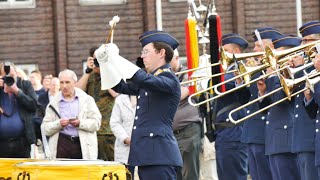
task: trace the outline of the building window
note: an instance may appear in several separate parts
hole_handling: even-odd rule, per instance
[[[95,5],[109,5],[120,4],[124,4],[128,1],[126,0],[79,0],[80,5],[86,6]]]
[[[169,0],[169,2],[187,2],[187,0]]]
[[[10,9],[27,8],[35,8],[36,6],[35,0],[0,0],[0,9]]]
[[[26,76],[25,78],[28,79],[28,78],[32,71],[33,71],[38,69],[38,65],[36,64],[15,64],[16,68],[18,68],[17,71],[23,70],[22,71],[24,72]]]

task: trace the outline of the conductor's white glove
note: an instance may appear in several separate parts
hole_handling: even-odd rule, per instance
[[[95,52],[96,57],[100,65],[100,63],[106,63],[109,59],[110,57],[114,57],[119,55],[119,49],[115,44],[111,43],[107,44],[102,44]]]
[[[102,44],[94,53],[96,57],[98,62],[99,62],[99,64],[102,62],[107,62],[108,58],[108,55],[106,53],[106,44]]]
[[[121,80],[122,79],[125,81],[133,76],[140,68],[135,65],[119,55],[119,49],[115,44],[111,43],[107,44],[104,44],[99,47],[95,52],[96,57],[100,65],[101,85],[101,89],[104,90],[109,89],[117,85]]]

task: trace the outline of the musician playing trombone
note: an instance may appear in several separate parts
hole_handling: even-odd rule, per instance
[[[293,114],[292,118],[293,122],[292,147],[292,152],[296,154],[297,158],[297,163],[299,170],[301,179],[312,180],[319,179],[319,175],[316,168],[315,163],[315,143],[314,139],[315,133],[315,123],[310,118],[307,114],[306,109],[300,105],[304,103],[304,98],[303,94],[298,94],[291,102],[293,106]],[[313,42],[320,39],[320,22],[308,22],[299,28],[301,35],[303,36],[301,45]],[[294,77],[297,78],[305,76],[305,72],[309,74],[313,67],[308,69],[306,64],[312,64],[312,62],[308,62],[307,57],[299,56],[297,58],[293,58],[293,60],[289,60],[289,64],[296,69],[300,67],[306,67],[303,71],[298,71]],[[300,85],[295,91],[297,91],[304,88],[304,85]],[[307,52],[309,49],[304,50]]]
[[[313,160],[311,160],[311,156],[309,161],[311,161],[315,164],[317,171],[314,176],[315,178],[313,179],[319,179],[320,175],[320,145],[319,147],[320,141],[320,134],[319,136],[320,122],[319,124],[320,117],[318,105],[319,103],[320,84],[316,83],[315,85],[314,83],[314,91],[312,94],[310,89],[306,90],[304,93],[305,97],[304,102],[305,107],[308,114],[311,119],[315,119],[315,121],[311,121],[315,127],[313,128],[315,129],[310,129],[314,138],[314,145],[314,149]],[[320,22],[318,21],[312,21],[305,24],[299,28],[301,35],[302,33],[303,39],[303,44],[313,42],[317,40],[320,40]],[[318,53],[317,54],[313,60],[313,62],[315,69],[312,73],[315,72],[320,72],[320,56],[319,51],[320,49],[318,45],[317,49]],[[303,129],[305,126],[304,124]]]
[[[243,132],[241,137],[241,141],[247,145],[248,157],[249,172],[253,180],[268,180],[272,179],[268,158],[265,154],[265,126],[267,117],[266,112],[262,112],[250,118],[244,122],[243,127]],[[269,27],[259,28],[254,32],[252,34],[254,41],[254,45],[253,52],[264,52],[264,47],[268,45],[272,48],[274,47],[271,39],[281,36],[281,33],[277,30],[273,28]],[[252,83],[249,88],[251,94],[250,101],[256,99],[264,94],[265,94],[264,88],[266,87],[264,80],[260,80],[256,83]],[[247,107],[245,112],[247,116],[248,115],[260,109],[258,103],[254,103]],[[255,59],[250,59],[245,63],[249,66],[253,66],[261,64],[262,56]],[[255,79],[264,74],[259,72],[253,75],[252,79]],[[259,33],[257,38],[255,32]]]
[[[231,110],[232,109],[240,104],[246,103],[250,95],[246,88],[239,89],[240,90],[217,99],[216,108],[217,109],[216,116],[216,140],[215,144],[216,152],[217,170],[219,179],[246,180],[247,178],[247,153],[245,144],[241,143],[240,139],[242,132],[242,125],[238,126],[232,127],[227,128],[223,126],[218,125],[228,122],[228,115]],[[227,34],[222,37],[222,45],[225,51],[234,54],[241,53],[248,45],[247,41],[243,38],[237,34]],[[226,90],[230,90],[236,86],[236,81],[232,81],[226,84]],[[225,81],[235,76],[229,73],[224,75]],[[235,68],[235,64],[233,63],[226,69],[229,71]],[[239,119],[244,113],[239,113],[235,115]],[[239,83],[239,79],[237,79],[237,83]]]
[[[298,165],[296,160],[297,154],[292,152],[293,142],[294,137],[298,131],[294,131],[294,124],[292,107],[294,102],[287,100],[279,104],[270,107],[267,118],[266,126],[265,130],[266,136],[266,155],[268,155],[272,177],[274,179],[280,180],[283,179],[300,179],[300,173]],[[274,48],[278,51],[294,47],[299,46],[301,41],[297,37],[283,36],[273,39]],[[277,75],[276,73],[270,76],[266,79],[266,84],[267,92],[271,92],[281,87],[280,78],[279,76],[284,76],[277,69]],[[277,102],[287,97],[284,90],[282,90],[264,98],[270,99],[270,104]],[[286,66],[285,62],[282,66]]]

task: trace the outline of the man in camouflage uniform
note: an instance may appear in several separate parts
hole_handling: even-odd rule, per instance
[[[94,98],[97,105],[102,115],[101,126],[100,130],[97,132],[98,138],[98,158],[108,161],[114,161],[114,149],[115,137],[112,132],[109,124],[110,122],[110,118],[112,110],[114,103],[114,99],[118,94],[112,90],[101,90],[100,69],[99,64],[93,54],[97,47],[90,48],[90,57],[87,58],[87,68],[84,74],[78,82],[77,86],[85,91]]]

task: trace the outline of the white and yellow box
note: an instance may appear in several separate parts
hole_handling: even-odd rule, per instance
[[[15,164],[12,176],[12,179],[18,179],[39,180],[57,180],[55,179],[64,180],[75,180],[73,179],[82,180],[92,180],[103,179],[107,180],[111,179],[116,180],[126,180],[126,170],[125,166],[117,162],[105,161],[96,161],[74,160],[64,160],[66,161],[52,160],[54,161],[40,162],[23,162]]]

